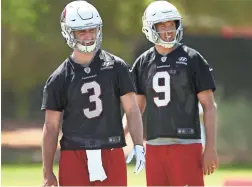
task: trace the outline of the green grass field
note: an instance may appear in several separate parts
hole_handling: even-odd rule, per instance
[[[41,165],[2,165],[2,186],[37,186],[41,184],[42,180]],[[206,185],[217,186],[222,186],[226,179],[252,179],[252,170],[250,166],[242,167],[228,166],[230,167],[221,167],[212,175],[205,177],[205,181]],[[138,175],[133,174],[134,165],[128,165],[128,184],[132,186],[145,186],[145,171]],[[55,173],[57,170],[57,166],[55,166]]]

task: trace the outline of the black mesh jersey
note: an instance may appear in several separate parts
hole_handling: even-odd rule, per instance
[[[47,110],[64,111],[62,128],[63,134],[61,141],[61,149],[95,149],[121,147],[126,145],[123,130],[120,103],[120,96],[130,92],[135,92],[135,88],[129,70],[130,66],[120,58],[105,51],[99,50],[90,64],[85,67],[76,63],[69,57],[57,68],[49,78],[46,83],[43,94],[42,110]]]
[[[166,56],[163,56],[158,53],[154,47],[151,48],[142,54],[135,62],[131,70],[136,84],[137,93],[141,95],[145,95],[147,104],[146,108],[147,118],[147,140],[154,139],[160,137],[166,137],[186,139],[200,139],[200,125],[197,94],[202,91],[210,89],[215,90],[215,82],[212,73],[212,69],[205,59],[201,55],[200,53],[193,49],[181,44],[173,51]]]

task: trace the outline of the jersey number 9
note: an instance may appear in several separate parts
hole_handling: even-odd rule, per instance
[[[170,76],[168,72],[164,71],[162,72],[158,72],[153,76],[153,80],[152,84],[153,88],[156,93],[162,93],[164,94],[164,98],[162,99],[159,98],[161,97],[155,97],[153,98],[154,102],[155,103],[157,107],[162,107],[167,106],[171,99],[170,84]],[[164,80],[164,84],[163,85],[159,85],[159,80],[162,79]]]

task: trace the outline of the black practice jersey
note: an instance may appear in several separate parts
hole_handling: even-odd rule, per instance
[[[200,53],[195,50],[184,45],[180,45],[173,51],[166,56],[163,56],[158,53],[154,47],[151,48],[142,54],[133,65],[131,72],[132,71],[136,86],[137,93],[141,95],[145,95],[147,104],[146,108],[147,116],[147,140],[154,139],[160,137],[166,137],[186,139],[200,139],[200,124],[199,115],[197,94],[202,91],[212,89],[214,92],[215,88],[215,83],[212,73],[212,69]]]
[[[65,60],[48,79],[44,88],[42,106],[42,110],[51,110],[64,112],[62,128],[63,134],[61,141],[61,149],[95,149],[121,147],[126,145],[123,130],[120,103],[120,96],[130,92],[135,92],[135,88],[129,70],[129,65],[121,59],[103,50],[99,50],[90,64],[85,67],[82,65],[75,63],[70,57]]]

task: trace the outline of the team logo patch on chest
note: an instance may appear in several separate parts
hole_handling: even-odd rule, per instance
[[[101,67],[101,70],[110,69],[112,69],[114,65],[114,61],[104,61]]]
[[[165,56],[163,57],[161,57],[161,61],[164,62],[166,61],[167,57]]]
[[[88,75],[91,71],[90,67],[86,67],[85,69],[84,67],[84,70]]]
[[[180,64],[187,65],[187,58],[185,57],[179,57],[177,61],[176,60],[176,64]]]

